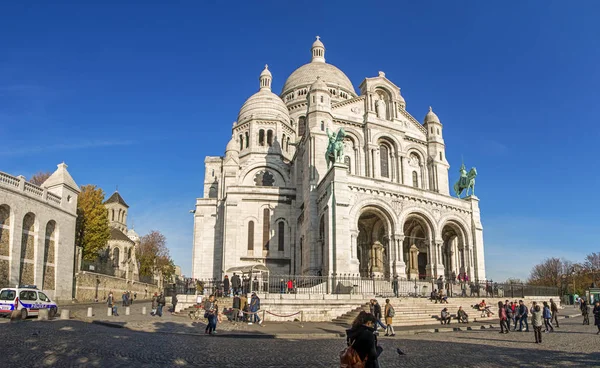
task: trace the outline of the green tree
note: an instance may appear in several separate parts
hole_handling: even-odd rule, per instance
[[[78,200],[76,231],[76,245],[82,248],[83,255],[83,259],[87,261],[94,261],[98,256],[100,251],[106,247],[110,234],[108,217],[108,213],[104,204],[104,193],[102,189],[98,188],[94,185],[83,185]]]

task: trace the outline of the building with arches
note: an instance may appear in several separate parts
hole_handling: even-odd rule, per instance
[[[0,288],[22,284],[34,284],[54,299],[63,300],[71,300],[74,295],[73,285],[76,255],[75,250],[75,232],[78,195],[81,191],[67,170],[67,164],[61,163],[53,174],[40,186],[27,182],[24,176],[12,176],[0,171]]]
[[[204,196],[196,200],[194,216],[193,278],[221,278],[228,268],[259,263],[266,265],[272,274],[293,274],[314,275],[347,274],[415,279],[448,278],[464,273],[472,279],[485,279],[483,234],[478,200],[474,195],[463,199],[451,197],[442,122],[430,107],[421,123],[409,113],[400,89],[380,71],[377,76],[363,79],[358,94],[348,77],[337,67],[325,61],[325,48],[318,36],[311,48],[311,60],[294,71],[287,79],[279,96],[271,91],[272,76],[267,66],[259,76],[259,90],[244,103],[232,128],[232,136],[222,157],[207,157],[205,163]],[[335,131],[343,127],[346,132],[343,161],[327,166],[328,130]]]

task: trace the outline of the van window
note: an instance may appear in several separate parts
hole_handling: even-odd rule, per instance
[[[4,290],[0,292],[0,300],[11,300],[11,301],[15,299],[16,294],[15,290],[10,290]]]
[[[37,300],[37,296],[35,291],[31,291],[25,290],[23,291],[21,291],[19,295],[19,299],[24,300],[30,300],[34,301]]]
[[[46,302],[50,302],[49,298],[43,293],[42,292],[38,292],[39,299],[42,301]]]

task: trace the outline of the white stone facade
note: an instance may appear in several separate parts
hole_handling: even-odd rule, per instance
[[[285,83],[280,97],[271,92],[271,74],[266,67],[259,77],[259,90],[244,103],[232,130],[233,134],[223,157],[206,157],[205,164],[204,196],[196,201],[195,213],[192,278],[221,278],[230,267],[264,263],[272,274],[354,274],[423,279],[467,273],[471,280],[485,278],[483,237],[478,198],[472,196],[462,200],[450,195],[442,125],[436,114],[430,109],[421,125],[409,112],[399,89],[382,72],[361,82],[359,95],[343,72],[325,61],[325,47],[318,38],[312,46],[312,60],[292,73]],[[346,133],[343,163],[327,166],[325,154],[328,146],[327,130],[335,131],[343,127]]]
[[[75,233],[77,204],[79,188],[67,171],[67,166],[63,163],[40,187],[27,182],[23,176],[16,177],[0,172],[0,287],[21,284],[35,284],[54,299],[69,300],[73,297],[73,287],[75,252]]]

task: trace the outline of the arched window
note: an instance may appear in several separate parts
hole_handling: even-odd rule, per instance
[[[418,180],[418,175],[416,171],[413,171],[412,173],[413,187],[417,188],[419,187]]]
[[[113,267],[115,268],[119,268],[119,261],[120,253],[119,248],[114,248],[113,253]]]
[[[387,146],[385,145],[380,145],[380,166],[381,176],[387,178],[389,178],[389,150]]]
[[[251,220],[248,224],[248,230],[247,249],[250,250],[254,250],[254,222],[252,221]]]
[[[267,133],[267,143],[269,147],[272,146],[273,140],[273,132],[272,130],[268,130]]]
[[[243,148],[243,136],[241,133],[239,136],[240,151],[243,150],[244,146]]]
[[[115,219],[115,213],[114,209],[111,210],[112,212],[111,220],[114,221]]]
[[[322,95],[320,99],[322,104],[324,101],[324,96],[323,97]]]
[[[249,131],[245,132],[245,143],[246,141],[245,147],[248,148],[249,146],[249,132],[247,132]]]
[[[286,136],[287,135],[283,134],[281,144],[281,150],[284,151],[285,147],[284,148],[286,140]]]
[[[439,154],[440,160],[443,160],[443,156],[441,151]]]
[[[440,135],[440,131],[438,127],[437,130],[437,134]]]
[[[299,254],[300,261],[300,265],[302,268],[303,262],[303,237],[301,237],[300,240],[300,256]]]
[[[281,220],[278,224],[278,251],[284,251],[285,228],[285,223],[282,221]]]
[[[263,129],[262,129],[260,130],[259,131],[259,146],[264,146],[265,144],[265,133]]]
[[[321,131],[325,131],[325,125],[324,121],[321,121]]]
[[[286,152],[290,152],[289,151],[290,137],[288,137],[286,141]]]
[[[270,210],[266,207],[263,211],[263,250],[269,250],[270,234]]]
[[[344,163],[347,167],[347,172],[350,173],[351,173],[351,160],[349,156],[345,156],[344,159]]]
[[[304,116],[300,116],[298,122],[298,136],[304,136],[306,127],[305,125],[306,123],[306,119]]]

